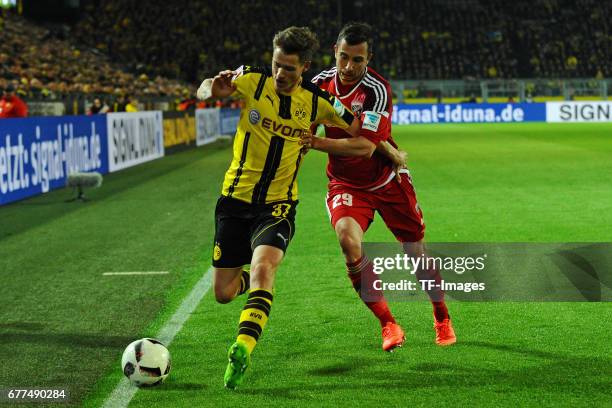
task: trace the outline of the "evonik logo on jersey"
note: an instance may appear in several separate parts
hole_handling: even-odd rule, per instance
[[[265,129],[269,130],[275,133],[275,134],[279,134],[286,137],[294,137],[299,138],[305,130],[301,129],[296,129],[282,123],[278,123],[274,120],[265,116],[261,122],[261,126]]]

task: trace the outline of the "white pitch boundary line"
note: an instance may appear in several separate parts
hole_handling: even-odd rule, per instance
[[[155,338],[159,340],[168,347],[176,335],[182,328],[184,324],[193,312],[212,285],[212,266],[196,284],[190,293],[183,301],[172,317],[163,326]],[[132,385],[126,377],[123,377],[109,396],[104,403],[103,408],[123,408],[127,407],[139,388]]]
[[[105,272],[101,275],[106,276],[120,276],[139,275],[165,275],[170,273],[167,271],[130,271],[128,272]]]

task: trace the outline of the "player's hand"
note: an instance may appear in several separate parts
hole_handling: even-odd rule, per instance
[[[394,156],[393,161],[394,170],[398,183],[401,183],[401,175],[400,170],[407,168],[407,164],[406,162],[407,156],[407,152],[403,151],[398,151],[398,154]]]
[[[300,137],[299,144],[303,146],[304,146],[305,149],[312,149],[310,148],[316,149],[316,145],[318,138],[314,135],[313,134],[310,129],[304,129]]]
[[[228,70],[224,70],[214,77],[212,81],[212,95],[221,98],[230,96],[236,89],[236,86],[232,82],[232,78],[236,75],[236,71]]]

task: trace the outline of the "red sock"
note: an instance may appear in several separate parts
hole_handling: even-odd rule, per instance
[[[436,321],[441,322],[445,319],[449,317],[448,310],[446,305],[444,301],[438,302],[434,302],[432,301],[433,308]]]
[[[436,321],[440,322],[449,317],[448,310],[444,300],[444,294],[443,290],[437,288],[433,288],[427,292],[433,307],[434,316]],[[419,281],[424,280],[434,280],[436,284],[441,284],[441,277],[438,271],[434,268],[427,270],[418,269],[416,273],[417,278]]]
[[[370,292],[368,293],[369,297],[374,297],[376,301],[367,301],[363,299],[361,288],[362,280],[362,275],[368,277],[372,274],[372,264],[364,255],[360,259],[353,263],[347,263],[348,276],[351,281],[354,288],[362,300],[379,320],[382,327],[384,327],[388,322],[396,323],[394,318],[390,311],[382,291],[377,291],[375,293],[373,288],[369,287]]]

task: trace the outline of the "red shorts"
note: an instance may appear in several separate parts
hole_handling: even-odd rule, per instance
[[[379,213],[388,228],[400,242],[417,242],[424,238],[425,227],[422,212],[418,205],[415,192],[409,174],[402,172],[402,182],[398,183],[395,178],[384,186],[374,191],[361,190],[339,185],[331,187],[327,196],[327,206],[331,222],[334,229],[338,220],[344,217],[351,217],[356,220],[365,233],[374,218],[375,210]]]

